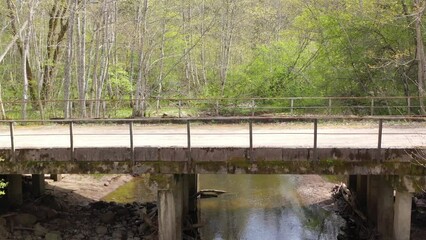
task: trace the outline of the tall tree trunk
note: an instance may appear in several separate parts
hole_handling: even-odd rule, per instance
[[[416,58],[418,65],[418,80],[417,80],[420,108],[422,115],[426,114],[424,103],[425,92],[424,87],[425,82],[426,78],[426,62],[424,49],[424,45],[422,33],[422,25],[421,21],[425,10],[425,6],[424,1],[420,0],[415,0],[414,4],[415,11],[415,19],[416,41]]]
[[[26,34],[24,37],[23,52],[23,57],[22,61],[23,65],[23,77],[24,81],[23,86],[23,93],[22,98],[23,96],[22,115],[22,119],[26,120],[27,116],[27,109],[28,95],[29,81],[28,77],[27,72],[29,61],[30,45],[31,27],[33,20],[34,12],[35,8],[38,3],[38,0],[33,0],[29,3],[30,7],[28,19],[28,25],[27,29]]]
[[[36,92],[35,87],[36,89],[33,79],[33,75],[31,67],[28,56],[24,57],[24,47],[22,41],[21,31],[22,29],[18,31],[18,25],[19,23],[18,14],[16,10],[16,7],[13,1],[9,0],[7,0],[7,5],[8,9],[9,17],[11,20],[11,24],[12,34],[19,37],[16,40],[16,44],[18,48],[18,50],[23,60],[21,61],[25,61],[25,67],[26,67],[25,71],[23,71],[26,75],[26,80],[28,83],[29,90],[31,98],[31,99],[35,100],[36,98]]]
[[[57,64],[62,51],[61,43],[64,39],[68,30],[68,19],[66,15],[68,9],[68,5],[67,0],[59,0],[55,1],[49,13],[49,18],[48,31],[46,45],[46,54],[47,52],[46,62],[44,66],[44,70],[41,89],[40,98],[43,100],[49,100],[52,94],[53,88],[53,78],[58,64]]]
[[[145,115],[146,105],[146,73],[145,75],[146,70],[145,61],[146,61],[145,56],[144,44],[146,40],[147,15],[148,7],[148,0],[143,0],[142,8],[138,12],[138,26],[140,35],[139,54],[139,69],[137,81],[136,86],[135,100],[135,104],[133,110],[133,117],[142,117]]]
[[[201,25],[201,67],[203,81],[204,85],[207,85],[207,81],[206,64],[206,56],[205,41],[203,36],[205,32],[205,0],[202,0],[201,12],[202,16]]]
[[[164,13],[164,16],[161,21],[161,30],[162,28],[161,37],[160,56],[158,83],[158,92],[157,97],[160,98],[162,97],[163,86],[164,62],[165,53],[164,49],[165,47],[166,27],[166,13]],[[163,0],[163,7],[166,8],[167,6],[167,0]],[[157,106],[157,108],[158,110],[160,106]]]
[[[75,12],[77,7],[78,1],[76,0],[69,0],[68,5],[71,9],[70,10],[70,14],[68,22],[69,22],[68,29],[67,38],[68,36],[67,47],[67,56],[65,60],[65,68],[64,91],[64,118],[66,119],[70,118],[71,115],[70,110],[70,103],[71,105],[70,98],[71,83],[72,73],[73,51],[73,40],[74,20]]]
[[[78,87],[80,107],[80,116],[85,119],[86,116],[86,84],[87,86],[86,79],[86,42],[85,44],[86,38],[86,10],[87,0],[82,0],[82,7],[81,11],[79,15],[78,27],[79,43],[78,72]]]
[[[223,98],[229,68],[231,47],[233,36],[234,27],[235,19],[236,4],[235,0],[223,0],[222,24],[221,49],[220,61],[219,65],[220,69],[219,73],[221,84],[221,95]]]

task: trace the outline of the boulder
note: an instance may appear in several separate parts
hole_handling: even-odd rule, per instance
[[[105,235],[108,231],[107,227],[103,226],[98,226],[96,229],[96,233],[101,236]]]
[[[115,215],[112,211],[109,211],[105,213],[100,216],[100,220],[101,222],[106,224],[110,224],[114,221]]]
[[[43,237],[47,234],[48,230],[49,229],[47,229],[40,224],[38,222],[34,227],[34,235],[39,237]]]
[[[13,217],[13,221],[15,225],[25,227],[33,227],[33,226],[37,221],[37,217],[31,214],[21,213],[22,214],[18,214],[14,216]]]
[[[48,232],[45,236],[45,240],[62,240],[61,233],[58,231],[50,231],[52,232]]]

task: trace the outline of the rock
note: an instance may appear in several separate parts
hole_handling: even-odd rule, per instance
[[[0,226],[6,226],[7,222],[6,219],[2,218],[0,218]]]
[[[32,227],[37,221],[37,217],[31,214],[28,214],[24,213],[22,214],[18,214],[13,217],[13,221],[17,226],[28,227]]]
[[[45,240],[62,240],[61,233],[58,231],[54,231],[47,233],[45,236]]]
[[[145,224],[141,224],[138,228],[139,235],[140,234],[144,234],[145,232],[149,227]]]
[[[118,210],[117,211],[117,216],[122,217],[128,217],[130,213],[128,209],[126,208],[122,208]]]
[[[115,240],[121,240],[123,236],[122,231],[120,230],[115,230],[112,235],[112,238]]]
[[[45,212],[48,220],[49,218],[49,220],[55,218],[58,214],[58,213],[55,209],[47,208],[43,208],[43,209]]]
[[[4,225],[0,225],[0,236],[6,238],[6,239],[10,237],[10,234]]]
[[[109,211],[105,213],[100,216],[100,220],[102,223],[109,224],[113,222],[115,217],[115,214],[111,211]]]
[[[77,240],[81,240],[85,239],[85,236],[82,234],[78,234],[74,236],[73,235],[73,239]]]
[[[103,226],[99,226],[96,228],[96,232],[97,234],[102,236],[106,234],[108,231],[107,227]]]
[[[60,210],[66,209],[66,205],[61,200],[57,199],[53,196],[49,195],[46,195],[46,196],[42,198],[42,204],[45,206],[49,207],[49,208],[57,210],[57,211]]]
[[[43,237],[47,234],[48,230],[41,225],[42,224],[37,223],[34,227],[34,235],[36,236]]]

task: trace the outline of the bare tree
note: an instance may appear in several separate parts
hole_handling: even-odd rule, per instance
[[[64,91],[64,118],[66,119],[70,118],[71,115],[70,110],[70,103],[71,105],[70,98],[71,83],[72,73],[73,51],[73,36],[74,24],[75,12],[77,7],[78,1],[76,0],[69,0],[68,4],[70,8],[70,13],[68,22],[69,22],[68,26],[67,41],[67,56],[65,60],[65,68]]]
[[[223,0],[223,5],[221,25],[221,43],[219,65],[220,70],[219,72],[221,88],[221,96],[223,96],[227,79],[227,76],[229,68],[231,55],[231,47],[233,39],[234,34],[235,22],[235,18],[237,7],[236,0]]]
[[[426,5],[424,1],[420,0],[414,0],[415,16],[415,20],[416,42],[416,58],[418,65],[418,80],[417,80],[420,108],[422,115],[426,114],[424,103],[424,99],[425,95],[424,85],[426,80],[426,61],[424,49],[424,45],[422,31],[422,17],[424,13]]]
[[[23,101],[22,108],[22,119],[26,119],[27,117],[27,112],[28,94],[29,80],[27,76],[27,66],[28,62],[25,60],[29,58],[30,46],[29,42],[30,38],[31,31],[31,27],[28,27],[24,37],[22,38],[24,39],[23,46],[23,58],[22,62],[23,78],[23,90],[22,97]],[[31,25],[33,18],[33,3],[32,1],[29,13],[29,25],[32,26]]]
[[[86,16],[87,0],[82,0],[82,8],[79,13],[78,22],[78,47],[79,51],[78,60],[78,87],[80,107],[80,116],[85,119],[86,115],[86,85],[87,87],[86,78]]]
[[[148,6],[148,0],[141,0],[141,7],[139,7],[137,21],[138,30],[139,38],[139,67],[137,81],[136,83],[135,102],[133,110],[133,117],[140,117],[144,116],[146,108],[146,65],[145,60],[146,62],[146,57],[144,49],[146,39],[146,35]]]

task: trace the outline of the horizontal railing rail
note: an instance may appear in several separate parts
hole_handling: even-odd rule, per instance
[[[415,115],[422,115],[421,104],[425,99],[415,96],[386,96],[380,97],[292,97],[270,98],[163,98],[155,97],[144,100],[144,117],[156,117],[161,116],[165,117],[212,116],[256,116],[268,114],[283,115],[352,115],[371,116],[400,115],[404,116]],[[63,108],[65,104],[69,104],[70,114],[69,118],[129,118],[133,116],[133,109],[136,99],[103,99],[99,100],[87,99],[72,99],[68,100],[53,100],[31,101],[14,100],[0,102],[0,119],[24,119],[23,106],[26,105],[25,119],[53,119],[64,118]]]
[[[0,124],[9,124],[10,146],[11,156],[12,160],[16,160],[15,124],[40,123],[46,123],[69,124],[69,138],[70,160],[75,161],[74,148],[75,144],[74,135],[74,124],[95,123],[93,124],[114,123],[126,124],[129,126],[128,130],[129,144],[128,146],[131,151],[131,159],[133,162],[135,158],[134,133],[134,123],[145,124],[153,124],[163,123],[172,120],[177,123],[186,124],[186,132],[188,160],[191,161],[191,145],[191,123],[200,121],[209,123],[226,122],[235,122],[235,121],[248,123],[248,127],[247,142],[249,146],[250,160],[254,160],[253,149],[254,149],[253,142],[253,123],[261,123],[266,121],[281,122],[305,122],[312,123],[312,133],[305,133],[313,136],[313,142],[310,148],[313,150],[313,159],[317,159],[318,139],[318,126],[320,121],[339,121],[343,120],[350,121],[355,121],[363,120],[374,121],[377,125],[377,149],[379,153],[382,147],[383,127],[383,123],[387,121],[419,121],[426,122],[426,117],[339,117],[334,117],[326,116],[322,117],[272,117],[268,118],[262,117],[227,117],[191,118],[161,119],[163,118],[153,119],[93,119],[71,120],[11,120],[1,120]]]

